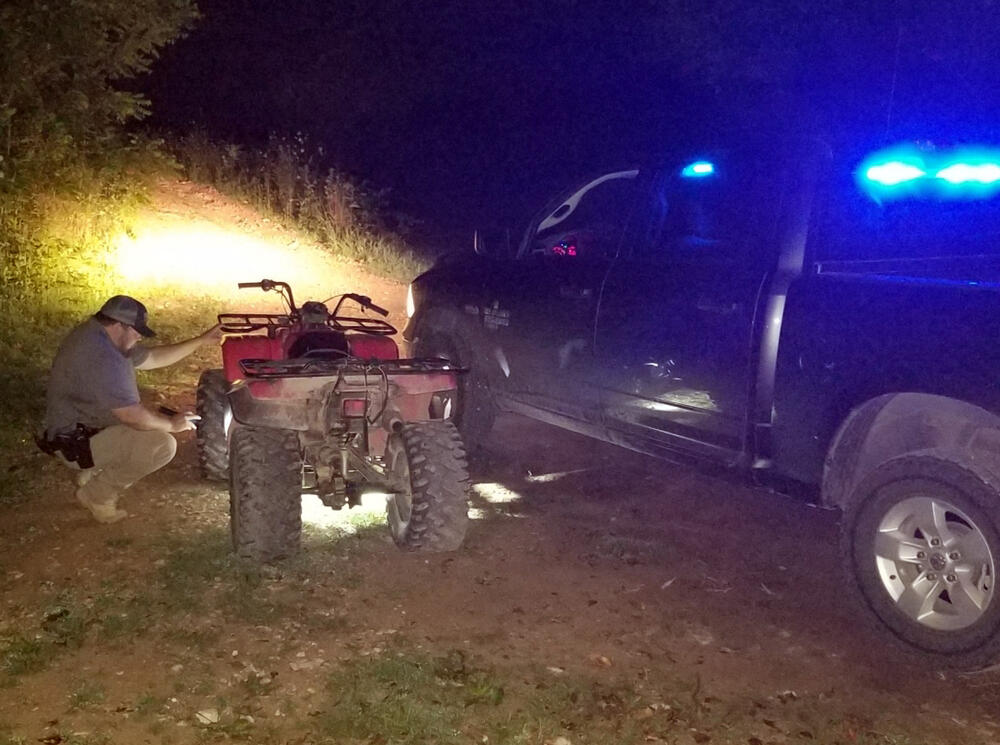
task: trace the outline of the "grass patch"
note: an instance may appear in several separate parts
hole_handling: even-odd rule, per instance
[[[651,670],[625,679],[609,671],[589,674],[537,669],[498,669],[477,664],[459,650],[437,657],[410,650],[390,650],[376,657],[356,659],[328,677],[326,695],[312,728],[319,742],[346,745],[377,742],[404,745],[432,742],[441,745],[476,742],[504,745],[535,745],[558,742],[560,737],[576,745],[638,745],[642,743],[734,743],[756,745],[772,742],[812,742],[871,745],[908,745],[920,742],[940,742],[932,737],[918,742],[890,727],[844,719],[831,704],[817,697],[718,700],[703,690],[699,679],[681,680]]]
[[[156,715],[162,712],[167,701],[166,698],[147,692],[138,697],[134,705],[135,712],[138,716],[143,718]]]
[[[330,743],[393,742],[401,745],[432,742],[448,745],[452,743],[480,742],[522,744],[547,742],[563,735],[575,743],[619,743],[626,745],[647,741],[655,718],[663,720],[656,724],[667,726],[670,720],[651,708],[651,715],[629,721],[628,714],[641,704],[641,696],[627,684],[611,687],[586,678],[553,682],[532,673],[528,678],[471,664],[464,653],[456,650],[438,659],[420,654],[390,651],[376,658],[357,661],[330,676],[327,687],[329,698],[316,724],[317,734]]]
[[[40,639],[30,638],[20,634],[16,634],[0,641],[0,669],[6,677],[5,684],[10,685],[15,677],[38,671],[44,668],[48,663],[53,651],[51,645]]]
[[[98,682],[90,681],[83,681],[77,685],[70,695],[69,703],[72,711],[82,710],[92,708],[104,702],[106,697],[106,692],[104,686]]]
[[[15,734],[10,727],[0,726],[0,745],[26,745],[30,741],[26,738]]]
[[[161,603],[174,612],[197,610],[203,608],[211,586],[224,574],[230,575],[235,565],[227,532],[217,528],[181,538],[167,538],[159,552],[164,557],[157,573]]]
[[[224,193],[247,201],[261,212],[307,234],[334,255],[367,264],[379,273],[404,281],[411,279],[430,265],[430,257],[415,252],[405,241],[415,224],[415,220],[388,210],[387,193],[351,179],[328,164],[323,148],[309,143],[300,135],[289,137],[273,136],[262,149],[248,149],[233,144],[215,142],[202,133],[194,133],[175,140],[174,151],[192,180],[211,184]]]
[[[386,519],[385,512],[381,511],[361,509],[353,509],[347,514],[345,522],[359,537],[363,534],[376,534],[380,536],[386,534]]]

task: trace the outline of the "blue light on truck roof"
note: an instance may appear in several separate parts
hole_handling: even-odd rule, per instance
[[[696,161],[683,168],[681,172],[681,177],[692,178],[703,177],[711,175],[716,171],[713,163],[706,161]]]
[[[947,202],[990,199],[1000,195],[1000,149],[986,146],[964,145],[942,149],[924,146],[919,148],[914,144],[901,144],[870,154],[859,166],[855,173],[858,186],[876,202],[911,200]]]
[[[1000,164],[991,162],[975,163],[958,162],[936,172],[936,178],[944,180],[952,184],[977,184],[988,185],[1000,181]]]
[[[865,171],[865,176],[868,180],[884,186],[893,186],[918,179],[926,176],[926,170],[914,164],[895,160],[870,166]]]

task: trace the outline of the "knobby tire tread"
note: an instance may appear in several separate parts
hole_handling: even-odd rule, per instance
[[[408,550],[438,552],[455,550],[462,545],[468,528],[468,481],[467,458],[461,435],[453,422],[442,420],[405,423],[400,433],[409,466],[412,501],[410,521],[404,536],[397,536],[397,543]]]
[[[224,481],[228,479],[229,459],[227,434],[225,430],[225,418],[228,407],[227,393],[230,385],[221,369],[212,369],[202,373],[198,383],[196,399],[196,412],[201,418],[196,425],[196,437],[200,468],[203,478],[215,481]]]
[[[234,549],[240,558],[266,563],[293,556],[299,549],[302,529],[301,514],[301,458],[296,433],[284,430],[235,426],[231,438],[231,524]]]

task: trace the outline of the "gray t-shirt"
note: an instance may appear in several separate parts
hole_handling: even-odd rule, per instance
[[[134,369],[148,357],[148,349],[137,345],[126,356],[116,347],[99,322],[92,318],[73,329],[60,345],[52,366],[48,387],[45,430],[49,437],[74,430],[78,423],[89,427],[102,428],[120,423],[111,410],[136,404],[140,402]]]

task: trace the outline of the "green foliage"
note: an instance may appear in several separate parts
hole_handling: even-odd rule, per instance
[[[522,745],[552,741],[573,731],[572,742],[587,743],[617,742],[626,745],[649,741],[649,734],[681,729],[670,707],[648,708],[648,701],[629,684],[610,685],[587,678],[569,676],[554,683],[545,676],[496,671],[473,664],[462,650],[454,650],[439,658],[390,650],[376,657],[353,661],[327,679],[330,698],[317,722],[317,733],[327,742],[386,742],[400,744],[433,742],[443,744],[476,741]]]
[[[52,650],[41,640],[27,637],[21,634],[16,634],[4,640],[0,640],[0,670],[5,676],[4,682],[9,684],[10,680],[15,677],[43,669],[48,661]]]
[[[428,266],[430,258],[416,253],[404,240],[414,225],[414,220],[394,213],[390,224],[386,201],[387,192],[356,183],[335,169],[324,167],[328,155],[322,146],[312,146],[301,133],[290,137],[273,136],[264,149],[256,150],[214,141],[202,133],[196,132],[177,139],[175,153],[191,180],[214,185],[224,193],[249,201],[253,206],[306,232],[335,255],[368,264],[380,272],[407,281]]]
[[[128,79],[147,71],[161,48],[178,37],[197,17],[194,0],[53,0],[46,2],[15,0],[0,5],[0,158],[0,188],[11,192],[31,184],[53,184],[64,180],[68,171],[84,162],[100,166],[109,152],[122,143],[121,126],[148,113],[149,102],[141,95],[126,89]]]

